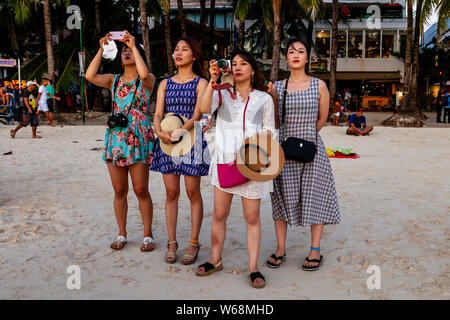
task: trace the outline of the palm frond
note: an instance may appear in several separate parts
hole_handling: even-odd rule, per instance
[[[244,20],[247,17],[250,5],[250,0],[239,0],[236,7],[235,13],[235,17],[240,20]]]
[[[59,90],[66,91],[72,87],[74,83],[78,81],[78,74],[76,69],[76,65],[74,57],[77,50],[78,49],[74,48],[71,55],[67,62],[61,75],[55,86],[57,92]]]

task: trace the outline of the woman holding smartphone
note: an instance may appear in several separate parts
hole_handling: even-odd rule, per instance
[[[165,256],[165,261],[170,264],[175,263],[177,259],[176,252],[178,248],[178,243],[176,239],[176,233],[178,213],[178,202],[180,194],[180,177],[184,176],[185,189],[190,202],[191,226],[191,234],[186,253],[181,260],[182,264],[188,265],[194,263],[199,251],[200,245],[198,240],[203,218],[203,202],[200,189],[201,176],[208,176],[209,164],[209,152],[202,131],[197,127],[195,131],[195,143],[191,151],[181,157],[165,154],[160,147],[160,141],[169,144],[178,139],[183,129],[188,131],[197,125],[202,115],[198,106],[199,98],[203,93],[207,85],[206,74],[203,65],[204,60],[199,43],[191,38],[185,37],[179,40],[172,55],[177,68],[177,74],[162,81],[158,88],[156,107],[154,121],[155,129],[159,139],[156,144],[154,158],[151,166],[151,170],[162,173],[166,192],[165,212],[168,235],[168,249]],[[173,113],[188,119],[180,129],[170,132],[161,130],[161,124],[165,113]]]
[[[154,140],[149,114],[150,98],[155,82],[155,76],[150,73],[143,59],[143,50],[135,44],[135,38],[126,30],[125,35],[120,41],[124,44],[120,50],[120,57],[122,68],[122,74],[97,74],[103,52],[103,44],[107,44],[111,39],[109,34],[100,40],[100,48],[86,71],[86,79],[97,86],[110,89],[112,92],[113,116],[123,115],[127,119],[125,126],[110,126],[106,129],[105,144],[105,150],[103,154],[103,159],[107,164],[114,192],[114,209],[119,231],[118,238],[109,246],[113,249],[121,250],[127,242],[127,233],[126,229],[127,213],[128,174],[130,174],[134,190],[139,202],[139,207],[144,227],[143,240],[140,251],[151,251],[155,248],[152,232],[153,204],[148,188],[149,176],[149,166],[152,160],[152,151]]]
[[[273,135],[275,131],[274,118],[274,105],[271,95],[267,93],[267,87],[255,59],[248,52],[242,51],[235,54],[232,59],[232,72],[235,78],[235,88],[228,90],[214,91],[212,85],[219,78],[219,69],[215,62],[210,62],[210,70],[211,80],[202,99],[200,107],[202,113],[212,113],[217,110],[216,134],[215,139],[216,150],[211,162],[212,183],[214,187],[214,213],[211,232],[212,256],[210,260],[197,268],[196,274],[201,277],[223,269],[222,260],[222,253],[226,231],[226,221],[230,213],[230,207],[234,195],[240,196],[242,201],[244,219],[246,224],[247,246],[249,259],[248,268],[250,283],[254,288],[261,288],[265,286],[265,278],[258,270],[258,260],[260,245],[261,230],[260,215],[260,199],[269,197],[272,181],[264,182],[249,181],[232,187],[221,187],[218,165],[222,164],[226,165],[232,163],[236,157],[236,153],[244,140],[257,134]]]

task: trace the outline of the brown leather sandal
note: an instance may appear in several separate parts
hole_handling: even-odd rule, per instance
[[[181,264],[185,265],[189,265],[194,263],[196,261],[200,248],[201,245],[199,243],[195,243],[189,242],[188,246],[190,246],[198,248],[197,252],[195,255],[187,254],[187,253],[182,257]]]
[[[175,263],[177,259],[176,252],[171,251],[167,251],[165,257],[165,262],[171,264]],[[176,244],[176,249],[178,249],[178,244],[176,240],[172,241],[168,241],[168,242],[167,248],[169,249],[169,245],[172,244]]]
[[[147,252],[151,251],[155,249],[154,240],[152,237],[145,237],[143,240],[143,242],[140,249],[143,252]]]
[[[124,236],[120,236],[119,234],[116,241],[110,244],[111,249],[120,250],[126,245],[127,241],[126,237]]]

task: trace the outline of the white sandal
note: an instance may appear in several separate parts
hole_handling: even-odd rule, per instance
[[[151,237],[144,237],[142,245],[140,249],[143,252],[152,251],[155,247],[154,242],[155,242],[153,238]]]
[[[117,238],[117,240],[110,245],[111,248],[116,250],[120,250],[125,246],[127,242],[127,238],[124,236],[119,235]]]

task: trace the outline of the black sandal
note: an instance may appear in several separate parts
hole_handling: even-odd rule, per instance
[[[282,256],[278,256],[278,257],[274,254],[271,255],[270,258],[274,259],[276,262],[281,261],[281,262],[277,264],[273,263],[272,262],[268,260],[266,261],[266,265],[271,268],[275,269],[280,267],[282,263],[284,263],[286,260],[286,253]]]
[[[216,265],[210,264],[212,263],[207,262],[198,266],[196,271],[196,275],[199,276],[206,276],[223,269],[222,260],[220,260]],[[201,272],[197,270],[200,268],[204,268],[204,271]]]
[[[315,271],[319,269],[323,261],[323,257],[321,254],[320,259],[309,259],[307,256],[305,259],[306,262],[318,263],[318,265],[314,266],[308,266],[302,265],[302,269],[306,271]]]
[[[260,272],[253,272],[248,275],[250,282],[251,286],[255,288],[261,288],[265,287],[266,283],[265,278]],[[254,281],[259,278],[263,280],[263,282],[262,283],[256,284],[255,285]]]

